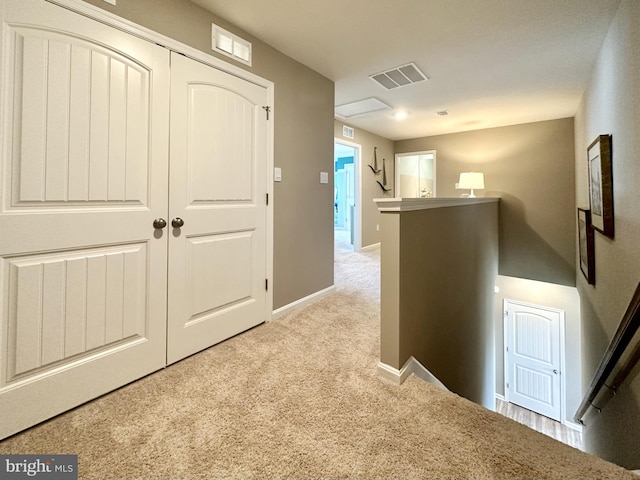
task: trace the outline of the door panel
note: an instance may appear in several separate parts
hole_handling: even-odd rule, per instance
[[[8,319],[8,336],[16,341],[8,343],[8,382],[48,370],[64,361],[85,356],[96,350],[113,344],[145,338],[148,330],[144,320],[146,307],[144,300],[147,287],[146,269],[147,243],[83,250],[52,254],[17,256],[7,260],[9,274]]]
[[[557,420],[561,419],[561,394],[560,369],[561,359],[560,332],[561,316],[560,312],[511,302],[505,302],[507,318],[507,378],[508,386],[507,393],[509,401]]]
[[[266,274],[266,115],[262,108],[268,99],[266,89],[177,54],[171,54],[171,171],[170,218],[182,218],[184,226],[172,229],[169,257],[169,287],[168,364],[176,361],[263,322],[265,318],[266,302],[265,282]]]
[[[255,146],[254,131],[254,117],[256,106],[238,93],[218,85],[190,82],[187,87],[188,116],[187,120],[188,134],[187,162],[189,167],[188,174],[188,205],[209,204],[232,201],[237,203],[255,201],[253,180],[255,156],[253,150]]]
[[[152,220],[167,213],[169,94],[169,55],[167,50],[40,0],[12,0],[2,2],[2,91],[0,109],[3,129],[0,164],[0,381],[0,439],[165,366],[167,231],[153,231]]]

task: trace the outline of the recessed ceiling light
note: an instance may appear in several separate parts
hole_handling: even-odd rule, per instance
[[[436,115],[443,116],[447,116],[449,114],[448,110],[444,110],[436,112],[438,114]]]
[[[402,120],[406,118],[407,116],[407,112],[401,111],[394,113],[394,118],[398,120]]]

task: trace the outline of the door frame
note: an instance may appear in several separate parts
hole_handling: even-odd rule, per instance
[[[354,211],[354,218],[352,219],[354,231],[354,251],[357,252],[362,250],[362,221],[362,207],[361,184],[362,177],[361,164],[361,159],[362,145],[340,138],[334,137],[334,147],[336,143],[355,149],[354,160],[354,169],[355,173],[354,178],[354,196],[356,204]],[[335,153],[334,155],[334,171],[335,169]]]
[[[274,188],[273,184],[274,164],[274,125],[275,121],[274,90],[274,83],[257,75],[204,52],[142,26],[81,0],[44,0],[100,22],[146,40],[210,66],[265,88],[267,92],[267,102],[271,108],[269,114],[270,120],[267,124],[267,167],[266,190],[269,199],[266,208],[266,276],[270,285],[266,296],[265,321],[270,321],[273,316],[273,270],[274,228],[273,224],[274,212]]]
[[[560,359],[560,423],[567,424],[565,408],[566,403],[565,360],[565,332],[566,314],[565,310],[547,306],[535,304],[523,301],[503,298],[503,328],[504,356],[504,367],[503,384],[505,396],[505,401],[509,403],[510,390],[507,386],[509,377],[508,372],[508,359],[509,355],[507,349],[509,345],[508,325],[507,304],[526,306],[525,307],[548,311],[559,314],[559,347],[560,351],[559,355]]]
[[[398,161],[398,157],[413,156],[417,156],[431,154],[433,155],[433,185],[432,198],[437,196],[436,188],[437,172],[437,150],[420,150],[422,151],[403,152],[395,153],[394,158],[394,174],[395,178],[394,183],[394,188],[397,195],[400,191],[400,179]]]

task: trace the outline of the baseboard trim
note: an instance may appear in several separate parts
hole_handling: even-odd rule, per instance
[[[379,362],[377,369],[379,375],[384,378],[398,385],[402,384],[408,377],[412,374],[426,382],[431,383],[445,390],[448,390],[446,386],[417,360],[412,356],[407,361],[400,370],[383,363]]]
[[[361,248],[360,250],[362,251],[366,251],[373,250],[379,248],[380,248],[381,244],[382,243],[378,242]]]
[[[565,426],[580,433],[582,433],[583,429],[583,426],[574,422],[573,422],[566,420],[564,423]]]
[[[385,379],[390,381],[398,385],[402,384],[411,373],[407,367],[407,363],[399,370],[386,364],[379,362],[377,367],[378,375]]]
[[[273,310],[271,320],[275,320],[277,318],[315,302],[328,295],[333,294],[336,290],[335,284],[324,289],[302,298],[284,306],[277,309]]]

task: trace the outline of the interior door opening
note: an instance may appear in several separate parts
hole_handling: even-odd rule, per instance
[[[528,304],[505,299],[504,304],[505,334],[505,397],[506,401],[517,405],[563,423],[564,389],[563,373],[564,367],[564,311],[542,306]]]
[[[395,187],[398,196],[402,198],[432,198],[436,196],[436,151],[422,151],[409,153],[397,154],[395,158],[396,174],[396,183]]]
[[[360,161],[360,146],[341,140],[336,139],[334,145],[334,233],[335,251],[359,251],[361,247],[360,228],[360,221],[358,181],[358,176]]]

